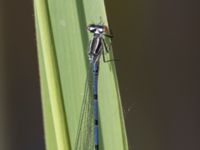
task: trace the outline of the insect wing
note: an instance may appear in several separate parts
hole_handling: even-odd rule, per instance
[[[93,104],[92,89],[92,65],[90,65],[88,70],[87,75],[85,86],[84,95],[82,103],[80,116],[78,128],[75,145],[75,149],[73,150],[94,150],[94,123],[93,108]]]

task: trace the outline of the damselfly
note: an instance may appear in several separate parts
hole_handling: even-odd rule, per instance
[[[105,41],[104,37],[112,38],[112,36],[107,26],[106,26],[102,24],[90,24],[87,29],[93,34],[92,38],[89,45],[88,56],[88,58],[90,63],[89,68],[87,75],[85,90],[82,107],[79,124],[77,136],[76,141],[75,150],[99,150],[99,129],[98,108],[98,78],[99,70],[100,58],[102,54],[103,56],[103,61],[108,62],[112,60],[106,60],[105,55],[105,53],[109,53],[109,49]]]

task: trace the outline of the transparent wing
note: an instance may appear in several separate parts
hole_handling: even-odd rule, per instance
[[[94,129],[93,131],[94,125],[93,107],[93,103],[92,88],[92,65],[89,65],[89,69],[88,69],[86,81],[85,86],[84,96],[83,98],[81,111],[78,128],[76,140],[75,145],[75,150],[94,150]]]

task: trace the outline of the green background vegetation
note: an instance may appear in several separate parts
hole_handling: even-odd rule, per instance
[[[88,24],[95,23],[102,21],[107,25],[107,22],[104,5],[103,1],[75,1],[71,0],[55,1],[35,0],[35,11],[39,61],[41,75],[40,77],[41,81],[44,116],[44,121],[47,147],[49,150],[57,148],[59,150],[74,149],[74,148],[78,126],[78,122],[80,118],[80,109],[82,104],[88,61],[86,57],[89,40],[86,29]],[[101,146],[104,149],[118,149],[120,150],[128,148],[120,99],[118,85],[116,78],[115,68],[113,63],[100,63],[99,90],[99,105]],[[85,132],[85,136],[90,133]]]

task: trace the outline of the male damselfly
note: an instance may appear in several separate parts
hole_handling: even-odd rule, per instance
[[[88,57],[90,64],[87,76],[85,89],[83,101],[80,118],[77,136],[76,141],[75,150],[99,150],[99,129],[98,108],[98,80],[99,68],[100,58],[102,54],[103,56],[103,61],[106,62],[113,61],[111,60],[106,60],[105,55],[105,53],[108,53],[109,51],[108,47],[104,38],[106,37],[111,38],[113,37],[110,32],[107,26],[106,26],[102,24],[90,24],[87,29],[93,34],[91,41],[90,41],[88,53]],[[87,136],[83,134],[81,136],[81,132],[85,132],[83,131],[89,132],[84,134],[90,135],[88,136]],[[84,120],[84,115],[87,115],[86,119]],[[92,83],[91,90],[90,87],[90,83]],[[90,94],[89,91],[93,91]],[[93,141],[92,143],[91,145],[91,141]]]

